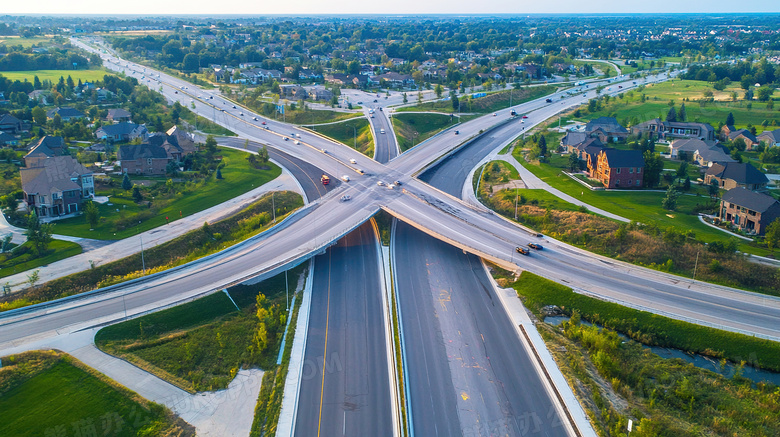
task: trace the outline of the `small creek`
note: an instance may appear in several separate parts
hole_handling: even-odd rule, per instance
[[[728,361],[721,368],[721,363],[719,359],[693,353],[690,353],[677,349],[643,345],[643,347],[649,349],[658,356],[669,359],[674,358],[678,358],[690,363],[694,364],[694,366],[714,372],[728,378],[733,377],[737,370],[738,365]],[[753,367],[745,365],[742,370],[742,376],[756,382],[767,382],[775,385],[780,386],[780,373]],[[544,318],[544,322],[554,325],[558,325],[570,319],[568,316],[548,316]],[[593,326],[595,325],[582,319],[581,324],[588,326]],[[629,339],[625,335],[618,333],[621,338]]]

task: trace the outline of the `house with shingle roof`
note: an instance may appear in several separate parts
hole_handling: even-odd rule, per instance
[[[766,190],[769,180],[766,175],[761,172],[749,163],[728,162],[726,163],[715,163],[706,171],[704,180],[705,184],[710,184],[715,179],[718,183],[719,187],[729,190],[737,187],[747,189],[753,191],[761,191]]]
[[[122,145],[117,153],[117,157],[123,173],[141,175],[164,175],[168,162],[172,160],[164,148],[160,146],[147,143],[133,145]]]
[[[22,129],[22,122],[17,118],[9,114],[0,115],[0,131],[8,133],[13,134],[19,133]]]
[[[728,135],[728,139],[732,141],[738,139],[742,139],[746,146],[747,150],[752,150],[753,146],[758,144],[758,140],[749,130],[745,129],[741,129],[730,132]]]
[[[146,126],[133,123],[123,122],[119,123],[102,126],[96,130],[95,135],[96,138],[101,140],[114,142],[117,141],[131,141],[137,138],[146,139],[148,132]]]
[[[609,140],[616,141],[624,140],[629,134],[628,130],[617,122],[617,120],[613,117],[600,117],[590,121],[585,125],[585,132],[590,136],[597,136],[603,144]]]
[[[780,203],[773,197],[766,194],[755,192],[744,188],[738,187],[727,191],[722,197],[718,216],[720,220],[730,222],[743,231],[752,232],[758,234],[763,234],[767,226],[780,217]]]
[[[5,147],[18,146],[19,142],[18,138],[8,133],[0,131],[0,147]]]
[[[662,121],[659,117],[633,126],[632,125],[631,130],[633,134],[648,133],[660,139],[671,138],[698,138],[704,140],[715,140],[715,129],[710,125],[706,123],[690,122],[676,122]]]
[[[107,114],[106,119],[111,121],[115,123],[124,122],[129,122],[131,118],[132,114],[128,111],[124,109],[120,108],[113,108],[109,109]]]
[[[763,131],[759,136],[758,134],[757,140],[766,144],[766,145],[771,147],[780,146],[780,129],[776,129],[771,131]]]
[[[643,181],[645,161],[641,150],[623,150],[607,148],[602,150],[594,157],[588,154],[588,167],[591,177],[598,180],[603,184],[605,188],[641,188]]]
[[[67,155],[67,149],[62,136],[49,136],[47,135],[32,143],[28,148],[29,152],[24,157],[24,159],[26,166],[32,166],[36,165],[37,161],[51,157]]]
[[[79,119],[87,117],[83,112],[71,107],[58,107],[53,109],[52,109],[47,112],[47,118],[52,119],[57,115],[59,115],[62,121],[69,121],[75,119]]]
[[[33,162],[34,164],[27,163],[27,167],[21,168],[20,173],[25,202],[27,203],[28,209],[34,210],[39,217],[54,217],[79,211],[81,203],[86,199],[94,196],[94,182],[92,172],[70,156],[53,156]]]

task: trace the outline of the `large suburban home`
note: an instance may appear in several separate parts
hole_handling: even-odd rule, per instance
[[[603,144],[611,140],[616,142],[623,140],[629,135],[629,131],[624,127],[618,123],[614,117],[600,117],[590,121],[585,125],[585,132],[590,136],[597,136]]]
[[[49,136],[47,135],[32,143],[28,148],[29,152],[24,157],[25,165],[29,167],[37,165],[37,162],[47,158],[66,155],[67,151],[63,137],[59,136]]]
[[[632,134],[649,133],[660,139],[675,138],[697,138],[711,141],[715,140],[715,129],[710,125],[706,123],[690,122],[672,122],[662,121],[657,118],[641,123],[631,127]]]
[[[329,101],[332,99],[333,95],[332,91],[321,85],[314,85],[316,86],[306,87],[309,96],[312,100],[319,101]]]
[[[644,159],[641,151],[637,150],[625,150],[611,149],[607,148],[600,151],[595,157],[588,155],[588,167],[591,177],[598,180],[603,184],[605,188],[639,188],[642,186],[644,173],[643,169],[645,165]]]
[[[765,143],[765,145],[771,147],[776,146],[780,146],[780,129],[774,129],[776,130],[762,132],[761,134],[757,136],[757,140],[762,143]]]
[[[59,115],[62,121],[67,121],[84,118],[87,116],[80,111],[74,108],[68,107],[57,107],[47,112],[47,118],[52,119],[57,115]]]
[[[22,129],[22,121],[9,114],[4,114],[0,116],[0,131],[5,132],[11,134],[15,134],[19,133]]]
[[[765,233],[766,227],[780,217],[780,203],[773,197],[763,193],[759,193],[742,188],[733,188],[725,193],[722,197],[719,213],[719,220],[730,222],[742,230],[757,234],[761,234]]]
[[[769,178],[749,163],[740,163],[736,162],[720,163],[715,163],[706,171],[704,180],[705,184],[711,184],[714,179],[718,182],[719,187],[729,190],[735,188],[744,188],[753,191],[759,191],[766,190]]]
[[[693,161],[702,167],[710,167],[716,163],[732,163],[736,162],[720,145],[707,149],[698,149],[694,152]]]
[[[172,160],[169,156],[165,149],[157,145],[145,143],[134,145],[124,145],[120,146],[117,156],[123,173],[141,175],[165,175],[168,162]]]
[[[696,138],[680,138],[671,142],[669,146],[670,158],[683,160],[691,160],[708,167],[713,162],[735,162],[730,156],[727,149],[716,140],[703,140]]]
[[[728,139],[733,141],[737,139],[742,139],[746,146],[747,150],[752,150],[753,146],[758,144],[758,140],[749,130],[745,129],[738,129],[740,130],[731,131],[728,135]]]
[[[120,108],[116,108],[112,109],[109,109],[107,114],[106,119],[114,123],[129,122],[132,116],[130,112],[124,109]]]
[[[145,140],[148,135],[148,131],[145,125],[140,125],[133,123],[121,122],[119,123],[102,126],[96,130],[95,135],[97,139],[114,142],[123,141],[131,141],[137,138]]]
[[[71,156],[56,156],[46,158],[20,169],[21,180],[24,199],[29,209],[34,210],[39,217],[54,217],[79,211],[81,203],[86,199],[94,196],[94,182],[92,172],[78,162]]]

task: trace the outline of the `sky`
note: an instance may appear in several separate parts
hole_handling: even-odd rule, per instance
[[[552,1],[504,0],[412,0],[377,1],[355,0],[301,0],[285,1],[263,0],[229,0],[225,2],[217,2],[213,0],[141,0],[127,1],[77,0],[68,2],[60,0],[37,0],[29,3],[22,1],[4,1],[0,14],[129,14],[138,15],[244,14],[251,15],[284,14],[297,15],[328,14],[522,14],[545,13],[679,13],[780,12],[780,0],[745,0],[738,2],[731,0],[589,0],[556,0]]]

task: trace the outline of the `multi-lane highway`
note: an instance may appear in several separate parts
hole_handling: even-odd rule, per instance
[[[391,435],[394,428],[392,411],[395,400],[391,395],[386,345],[385,319],[383,315],[382,287],[377,237],[371,224],[367,222],[316,258],[309,327],[307,336],[303,375],[300,386],[295,435],[304,437],[315,436],[372,436]]]

